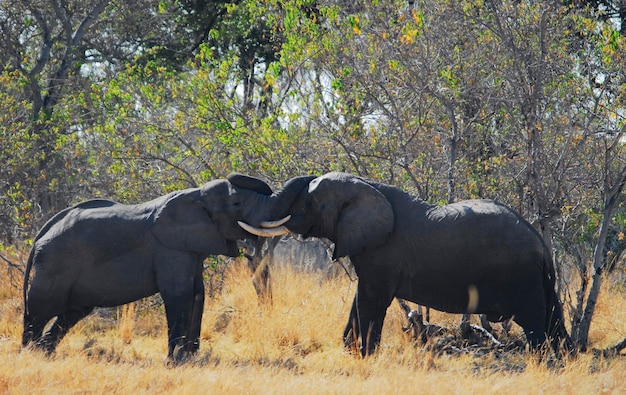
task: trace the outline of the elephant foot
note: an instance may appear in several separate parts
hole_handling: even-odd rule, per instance
[[[461,334],[462,338],[468,340],[472,337],[472,329],[469,320],[462,320],[459,325],[459,327]]]
[[[24,319],[24,328],[22,336],[22,344],[25,348],[36,349],[34,348],[41,349],[45,338],[44,330],[45,322],[43,323],[38,320],[33,320],[30,316],[26,315]]]
[[[358,345],[358,339],[354,331],[350,328],[344,335],[343,341],[345,350],[352,355],[361,355],[360,349]]]
[[[186,353],[190,354],[194,354],[198,352],[200,345],[199,340],[195,340],[197,341],[187,343],[185,346],[185,349]]]
[[[169,354],[167,362],[168,366],[179,366],[183,364],[189,360],[189,353],[185,349],[184,345],[176,345]]]
[[[22,339],[22,346],[26,348],[32,348],[36,342],[36,338],[34,334],[34,333],[25,331],[23,334]]]
[[[58,346],[59,341],[48,341],[44,340],[41,345],[41,348],[44,352],[46,356],[51,356],[56,350],[57,344]]]
[[[30,340],[23,344],[24,349],[29,350],[33,350],[38,352],[42,352],[47,358],[53,355],[56,349],[56,344],[45,340],[45,339],[41,338],[37,340]]]
[[[199,343],[197,342],[181,345],[176,345],[168,355],[167,364],[171,366],[179,366],[184,364],[190,361],[197,353],[199,349]]]

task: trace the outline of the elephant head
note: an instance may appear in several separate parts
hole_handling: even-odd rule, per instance
[[[239,174],[230,174],[230,180],[219,179],[211,181],[198,188],[184,190],[173,193],[164,197],[164,202],[157,207],[153,230],[155,236],[165,247],[181,251],[193,251],[211,255],[221,254],[231,256],[238,256],[237,240],[253,236],[238,226],[236,221],[243,220],[257,225],[269,214],[271,189],[263,180]]]
[[[285,233],[289,231],[301,234],[306,237],[316,237],[327,238],[335,243],[334,258],[357,254],[385,243],[394,226],[394,213],[390,203],[384,195],[368,181],[350,174],[333,172],[319,177],[298,177],[287,182],[283,188],[272,197],[272,218],[282,218],[286,221],[282,229]],[[266,235],[267,228],[272,228],[273,222],[260,222],[261,228],[250,227],[242,224],[248,231],[257,235]]]

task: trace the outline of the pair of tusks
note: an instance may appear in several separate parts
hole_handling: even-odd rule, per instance
[[[262,221],[260,224],[261,228],[257,228],[242,221],[237,221],[240,227],[252,234],[263,237],[268,237],[281,236],[290,232],[290,230],[283,225],[291,218],[291,214],[282,219],[274,221]]]

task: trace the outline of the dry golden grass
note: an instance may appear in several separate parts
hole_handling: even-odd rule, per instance
[[[333,394],[412,393],[509,393],[522,394],[555,393],[563,394],[626,393],[626,357],[596,361],[589,353],[565,362],[564,368],[550,368],[526,354],[512,353],[501,358],[493,356],[436,356],[416,345],[401,330],[404,318],[396,303],[388,312],[380,352],[367,359],[357,358],[345,352],[340,339],[356,285],[346,277],[329,280],[288,270],[274,271],[274,296],[272,305],[260,305],[250,281],[250,274],[244,265],[234,263],[229,268],[222,296],[206,300],[201,347],[196,358],[183,366],[171,367],[166,364],[166,324],[162,308],[147,308],[140,303],[119,309],[113,315],[95,314],[80,322],[60,344],[55,355],[47,357],[37,351],[23,350],[20,345],[22,305],[21,290],[10,286],[7,279],[1,278],[0,295],[0,393],[95,394],[153,394],[157,393],[266,394],[316,393]],[[602,296],[590,337],[594,347],[605,347],[626,337],[626,294],[607,291]],[[459,317],[435,312],[432,320],[447,327],[455,327]]]

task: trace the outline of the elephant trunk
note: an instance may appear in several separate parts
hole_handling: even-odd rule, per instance
[[[272,208],[269,220],[279,219],[283,218],[289,214],[289,211],[293,203],[304,188],[306,188],[313,179],[318,178],[315,176],[302,176],[293,178],[286,182],[284,186],[277,192],[272,195]]]
[[[232,173],[227,176],[227,180],[235,187],[239,189],[238,193],[248,197],[243,199],[246,201],[246,207],[243,208],[243,217],[247,223],[257,226],[262,222],[270,218],[273,207],[273,201],[272,196],[273,192],[270,186],[261,179],[239,173]],[[268,227],[276,227],[283,224],[274,224]],[[244,230],[248,230],[243,225]]]
[[[264,201],[263,208],[258,212],[262,215],[268,215],[258,222],[260,228],[241,221],[237,222],[241,227],[248,232],[263,237],[271,237],[283,235],[290,232],[284,224],[290,219],[289,210],[294,201],[303,189],[308,186],[309,182],[315,178],[315,176],[304,176],[293,178],[286,182],[282,189],[275,193],[270,197],[263,196],[264,199],[269,198],[269,206],[266,205],[267,201]],[[265,208],[269,208],[266,212]]]

